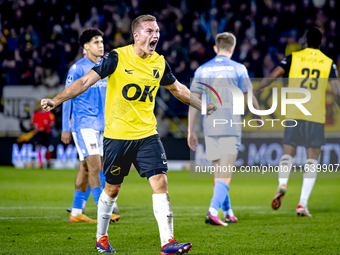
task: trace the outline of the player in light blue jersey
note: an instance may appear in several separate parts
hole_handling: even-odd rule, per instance
[[[72,136],[79,155],[80,163],[75,183],[75,190],[71,212],[69,218],[69,222],[96,222],[96,220],[91,219],[82,212],[91,190],[95,203],[98,205],[98,201],[105,184],[105,178],[102,173],[103,140],[104,122],[104,114],[106,91],[107,82],[106,78],[100,80],[85,92],[70,100],[63,102],[62,127],[62,134],[61,139],[65,144],[69,144]],[[84,30],[78,39],[86,54],[86,56],[75,63],[69,70],[65,86],[66,89],[72,82],[80,78],[86,74],[97,64],[101,64],[101,59],[104,54],[103,33],[97,29],[92,28]],[[119,219],[118,215],[112,214],[111,220],[115,221]]]
[[[204,94],[207,102],[214,102],[214,97],[219,97],[222,103],[219,102],[217,110],[212,115],[203,115],[203,129],[206,147],[206,158],[211,161],[216,168],[226,166],[234,166],[241,144],[241,137],[242,127],[240,115],[233,115],[232,94],[227,85],[232,89],[235,87],[239,88],[245,94],[252,86],[245,66],[230,59],[234,51],[236,43],[235,35],[225,32],[217,35],[214,50],[217,56],[199,67],[196,71],[191,86],[191,91],[199,97]],[[206,218],[206,223],[214,225],[220,225],[227,226],[227,223],[234,223],[238,221],[231,208],[229,193],[229,189],[231,177],[231,171],[225,172],[214,172],[214,191],[210,206]],[[194,125],[197,112],[194,108],[190,107],[188,119],[188,145],[195,152],[198,144],[198,139],[194,129]],[[217,214],[220,207],[223,211],[225,222],[223,222]],[[254,95],[252,101],[255,109],[259,109],[258,103]],[[213,90],[213,98],[208,94]]]

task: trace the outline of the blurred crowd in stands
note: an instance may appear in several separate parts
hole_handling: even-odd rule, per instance
[[[340,67],[339,48],[339,29],[340,15],[336,13],[340,6],[338,0],[212,0],[208,1],[186,0],[167,0],[162,1],[142,0],[0,0],[0,85],[25,84],[52,87],[65,83],[68,68],[83,56],[78,41],[78,36],[84,28],[97,27],[103,31],[106,52],[133,42],[130,28],[131,20],[142,14],[151,14],[157,17],[161,33],[160,40],[157,47],[157,52],[165,56],[178,80],[188,85],[197,67],[215,56],[213,48],[215,34],[226,31],[231,32],[237,37],[237,46],[232,59],[242,63],[247,67],[251,78],[260,78],[271,72],[284,56],[305,47],[304,35],[307,29],[314,26],[319,27],[325,35],[321,50],[335,61]],[[173,111],[186,113],[186,108],[180,103],[171,106]],[[160,91],[162,97],[167,97],[165,92]],[[164,99],[171,101],[171,95]]]

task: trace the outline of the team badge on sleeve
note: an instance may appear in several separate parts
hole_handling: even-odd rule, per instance
[[[68,75],[67,80],[68,83],[72,83],[73,79],[73,76],[72,75]]]

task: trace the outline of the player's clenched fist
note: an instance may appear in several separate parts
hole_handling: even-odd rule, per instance
[[[207,115],[211,115],[213,112],[217,110],[217,109],[216,105],[212,103],[208,103],[207,106]]]
[[[42,99],[41,101],[41,105],[44,111],[47,112],[53,110],[55,107],[56,106],[54,101],[50,99]]]

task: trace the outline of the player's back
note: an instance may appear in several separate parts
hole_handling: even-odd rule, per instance
[[[216,56],[216,57],[205,63],[196,70],[190,90],[208,95],[206,97],[207,103],[212,102],[214,103],[214,99],[217,95],[210,96],[202,89],[209,90],[209,88],[201,83],[203,83],[213,87],[222,100],[222,106],[217,99],[217,102],[218,109],[210,116],[206,115],[203,117],[204,135],[240,135],[242,125],[230,125],[231,120],[236,123],[241,121],[241,116],[233,115],[233,95],[226,85],[230,86],[234,86],[238,88],[243,92],[247,91],[252,86],[245,66],[232,60],[225,56]],[[228,125],[213,126],[213,119],[224,119],[228,121]]]
[[[324,78],[328,79],[331,70],[331,66],[333,61],[323,53],[319,49],[307,48],[297,52],[292,52],[292,62],[289,73],[289,78],[310,78],[313,74],[315,78]],[[307,76],[309,72],[310,77]],[[306,70],[309,69],[309,71]]]
[[[325,98],[327,86],[331,71],[333,61],[320,51],[321,50],[310,48],[305,49],[291,54],[290,60],[287,56],[287,61],[291,61],[289,71],[289,81],[288,86],[294,88],[303,88],[308,90],[311,94],[311,99],[302,105],[313,115],[305,115],[294,105],[288,105],[286,118],[299,119],[321,123],[325,123]],[[288,93],[288,98],[292,99],[305,97],[305,95],[300,93]]]
[[[194,83],[192,87],[193,90],[197,91],[197,81],[203,82],[213,87],[218,93],[222,100],[222,104],[222,108],[232,108],[232,95],[230,90],[226,89],[226,85],[232,85],[240,88],[243,92],[248,90],[248,88],[252,86],[249,79],[248,73],[244,65],[230,59],[224,56],[216,56],[216,57],[207,62],[199,67],[196,71],[194,77]],[[207,102],[213,102],[213,99],[209,98]],[[221,107],[219,104],[218,107]]]
[[[107,83],[106,78],[100,80],[93,85],[85,92],[72,99],[72,120],[71,129],[74,131],[85,128],[92,128],[99,131],[104,131],[104,114],[106,91]],[[80,78],[89,72],[95,64],[88,57],[84,57],[78,61],[70,68],[66,83],[66,87],[76,80]],[[100,64],[101,60],[96,64]]]
[[[196,76],[202,78],[210,78],[214,79],[219,78],[240,78],[244,77],[244,72],[246,72],[245,66],[237,62],[232,60],[225,56],[216,56],[216,57],[203,64],[196,70],[195,75]]]

